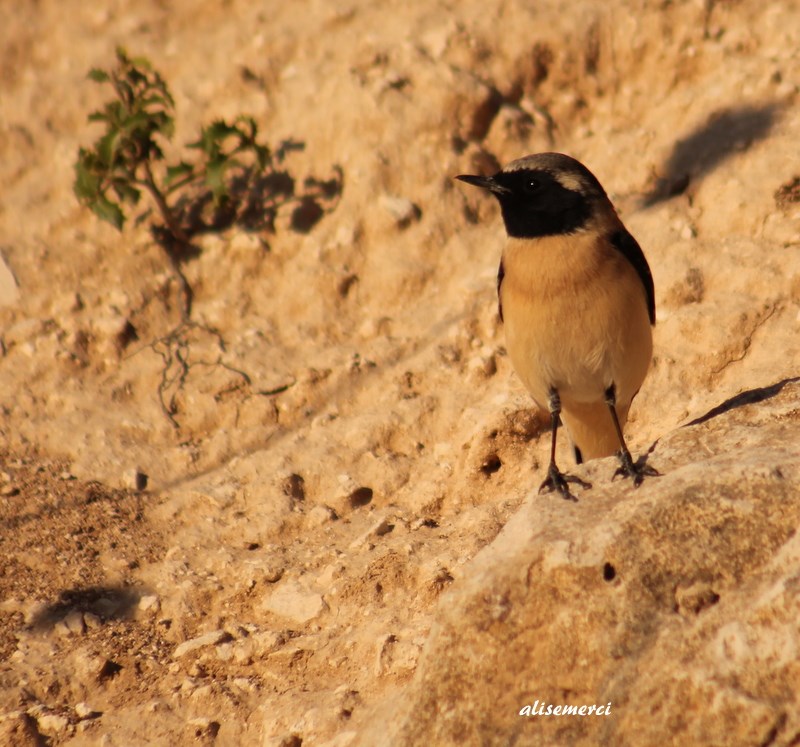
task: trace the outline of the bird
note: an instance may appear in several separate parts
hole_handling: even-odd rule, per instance
[[[654,285],[651,269],[639,244],[623,224],[600,182],[583,163],[565,154],[550,152],[530,155],[512,161],[492,176],[460,175],[455,178],[488,191],[498,200],[507,235],[497,276],[498,312],[504,327],[507,352],[517,374],[540,408],[549,412],[551,441],[549,471],[538,492],[554,492],[575,502],[570,483],[587,490],[592,484],[560,470],[555,461],[558,427],[563,424],[571,437],[576,462],[617,454],[620,464],[613,476],[629,476],[637,488],[646,477],[661,474],[642,459],[634,462],[623,434],[631,402],[645,379],[652,357],[652,330],[656,321]]]

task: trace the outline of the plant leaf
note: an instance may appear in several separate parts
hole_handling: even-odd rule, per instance
[[[209,161],[206,167],[206,175],[205,180],[208,187],[211,191],[216,202],[220,200],[225,196],[227,191],[224,179],[225,170],[228,165],[228,159],[220,158]]]
[[[114,191],[122,202],[126,202],[132,205],[138,204],[141,194],[140,190],[133,187],[128,181],[119,179],[114,182],[113,187]]]
[[[88,166],[88,162],[91,156],[85,149],[81,149],[79,153],[79,157],[75,164],[75,170],[76,176],[73,186],[73,190],[79,201],[85,202],[94,198],[98,195],[100,181],[98,177],[92,172]]]
[[[138,56],[131,58],[127,61],[135,67],[148,71],[152,71],[152,65],[148,58],[141,56]]]
[[[95,148],[102,164],[108,168],[113,165],[115,156],[116,149],[119,138],[119,133],[115,128],[110,130],[102,137],[97,142]]]
[[[204,134],[210,139],[216,141],[220,141],[229,136],[238,133],[239,131],[236,126],[228,124],[223,120],[216,120],[204,130]]]
[[[98,217],[114,226],[117,230],[121,231],[125,220],[123,212],[119,206],[103,196],[100,196],[89,205],[92,210]]]
[[[164,182],[164,186],[167,187],[175,181],[193,174],[194,170],[192,165],[183,161],[181,161],[178,165],[167,167]]]
[[[171,103],[163,94],[153,94],[141,99],[141,106],[146,107],[157,104],[160,105],[166,109],[171,108]]]
[[[89,72],[87,76],[89,79],[99,83],[107,82],[111,79],[108,73],[98,68],[92,68]]]

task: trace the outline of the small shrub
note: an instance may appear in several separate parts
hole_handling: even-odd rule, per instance
[[[144,57],[131,57],[121,48],[116,49],[116,64],[111,70],[93,69],[87,75],[93,82],[112,87],[113,98],[89,116],[88,121],[104,125],[104,131],[91,148],[80,148],[75,165],[74,193],[80,202],[121,232],[132,210],[138,209],[143,193],[149,197],[158,217],[151,220],[151,233],[162,250],[179,288],[181,324],[149,345],[164,360],[164,368],[158,394],[162,409],[176,428],[177,394],[184,389],[190,371],[194,365],[219,365],[237,373],[249,384],[248,374],[226,365],[221,358],[226,348],[220,332],[191,320],[193,292],[182,270],[182,263],[200,251],[190,243],[199,231],[220,230],[237,222],[249,230],[272,229],[278,208],[293,204],[291,228],[306,233],[326,212],[321,203],[329,203],[342,192],[342,172],[335,166],[332,180],[306,179],[298,192],[295,179],[280,166],[289,152],[304,148],[302,143],[286,141],[273,151],[260,140],[255,119],[241,115],[231,122],[218,119],[202,129],[196,140],[186,145],[186,157],[167,162],[164,150],[175,133],[175,102],[164,79]],[[189,349],[198,332],[212,335],[220,354],[215,361],[191,361]]]

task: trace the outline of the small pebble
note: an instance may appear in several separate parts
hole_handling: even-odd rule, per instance
[[[64,623],[70,632],[76,635],[82,635],[85,631],[85,626],[83,613],[78,610],[72,610],[64,617]]]
[[[233,686],[244,692],[249,692],[251,693],[257,691],[257,685],[248,678],[246,677],[238,677],[234,678],[232,682]]]
[[[323,504],[321,504],[316,506],[308,512],[306,519],[307,527],[314,528],[335,520],[339,518],[333,508]]]
[[[413,221],[418,219],[421,215],[420,208],[407,198],[389,195],[382,195],[380,199],[380,204],[394,219],[399,227],[406,227]]]
[[[284,582],[273,591],[265,602],[265,607],[268,611],[294,621],[301,624],[306,623],[323,612],[326,606],[321,594],[305,588],[295,581]]]
[[[28,710],[28,714],[36,720],[38,729],[47,734],[59,734],[65,731],[69,725],[69,720],[64,716],[51,711],[42,705],[36,705]]]
[[[264,570],[264,580],[269,583],[276,583],[281,579],[286,568],[281,564],[274,563],[270,564],[268,563]]]
[[[385,515],[374,522],[366,532],[352,541],[349,548],[355,549],[363,545],[370,545],[372,541],[393,531],[395,526],[395,519],[393,516]]]
[[[214,645],[231,640],[230,634],[223,630],[216,630],[189,640],[185,641],[177,646],[173,654],[173,658],[178,658],[204,647]]]
[[[79,719],[85,719],[94,718],[102,714],[100,712],[95,710],[85,702],[80,702],[75,705],[75,712]]]
[[[83,616],[84,622],[87,628],[92,629],[96,629],[102,626],[102,621],[100,617],[95,614],[90,612],[86,612]]]
[[[152,610],[155,611],[159,608],[159,598],[155,595],[145,595],[140,598],[138,606],[139,610],[144,611]]]

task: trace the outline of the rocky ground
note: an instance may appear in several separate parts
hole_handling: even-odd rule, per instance
[[[800,739],[800,379],[800,114],[800,6],[794,2],[459,3],[295,3],[111,1],[99,6],[40,0],[0,8],[0,518],[0,743],[14,745],[254,744],[273,747],[428,744],[797,744]],[[612,478],[614,460],[598,460],[575,470],[595,484],[575,505],[535,493],[547,459],[546,419],[533,409],[506,356],[494,292],[503,229],[494,201],[452,180],[455,174],[485,172],[523,154],[545,150],[567,151],[587,164],[603,183],[653,267],[658,311],[653,366],[630,414],[629,443],[664,474],[638,488]],[[189,339],[187,379],[166,391],[176,399],[172,424],[156,396],[165,370],[163,339],[178,322],[176,286],[145,218],[119,233],[77,204],[72,192],[74,157],[100,134],[86,119],[108,96],[85,73],[111,64],[118,44],[149,58],[170,84],[178,108],[176,145],[213,119],[251,113],[270,143],[296,142],[283,163],[300,192],[305,179],[338,184],[313,221],[297,222],[293,203],[278,210],[273,231],[235,225],[195,237],[198,251],[183,267],[195,295],[193,319],[220,332],[226,346],[200,326]],[[603,718],[519,717],[519,709],[535,702],[613,705]]]

